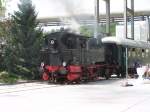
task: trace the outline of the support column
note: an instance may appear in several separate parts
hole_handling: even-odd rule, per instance
[[[134,0],[131,0],[131,37],[134,41]]]
[[[134,39],[134,0],[131,0],[131,8],[128,8],[128,0],[124,0],[124,38],[127,39]],[[131,84],[128,84],[128,46],[125,46],[126,51],[125,49],[126,54],[125,52],[126,56],[125,60],[126,64],[126,68],[125,66],[126,72],[126,81],[124,85],[125,86],[131,86]],[[128,29],[127,26],[128,28],[127,24],[128,20],[127,22],[128,16],[128,12],[130,14],[131,18],[131,38],[129,38],[127,34],[128,34]]]
[[[126,55],[125,53],[126,57],[126,80],[128,77],[128,48],[126,46]]]
[[[98,30],[99,22],[99,0],[95,0],[95,19],[94,32],[94,38],[97,38],[98,34]]]
[[[124,0],[124,38],[127,39],[128,38],[127,35],[128,31],[127,33],[127,0]],[[129,85],[128,84],[128,79],[127,81],[128,77],[128,54],[127,56],[128,52],[128,49],[126,45],[125,52],[125,58],[126,56],[125,61],[125,63],[126,67],[125,65],[126,77],[126,81],[124,85],[125,86]]]
[[[124,0],[124,38],[128,38],[127,35],[127,0]]]
[[[134,0],[131,0],[131,8],[128,8],[128,4],[127,6],[128,2],[128,0],[124,0],[124,38],[130,39],[134,40]],[[127,26],[128,18],[128,14],[130,14],[131,18],[131,38],[129,38],[127,34],[128,34]]]
[[[150,19],[148,15],[147,18],[147,22],[148,34],[147,41],[150,42]]]
[[[106,30],[107,36],[110,36],[110,0],[106,0]]]

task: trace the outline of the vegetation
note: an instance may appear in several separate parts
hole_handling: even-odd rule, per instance
[[[6,45],[8,41],[9,40],[11,35],[10,36],[11,21],[7,20],[9,21],[1,22],[0,23],[0,63],[1,61],[0,66],[0,71],[6,68],[6,64],[4,63],[5,55],[5,51]]]
[[[116,23],[111,23],[110,26],[110,36],[115,36],[116,34]],[[106,30],[106,26],[103,26],[102,31],[103,32],[107,31]]]
[[[92,37],[94,34],[94,28],[91,26],[81,26],[80,29],[80,34],[90,37]]]
[[[5,15],[6,7],[5,3],[6,5],[6,1],[4,0],[0,0],[0,16],[4,17]]]
[[[87,25],[89,26],[81,26],[80,28],[80,32],[81,34],[86,36],[91,37],[94,35],[94,28],[91,24],[91,26]],[[115,35],[115,31],[117,30],[115,30],[116,26],[116,23],[111,23],[110,28],[110,35],[113,36]],[[106,31],[106,25],[102,25],[98,28],[98,32],[103,33],[107,32]]]
[[[17,82],[18,79],[19,81],[20,77],[18,75],[6,72],[7,71],[2,71],[4,72],[0,72],[0,83],[2,83],[13,84]]]
[[[14,15],[11,16],[11,20],[6,22],[0,23],[0,33],[0,38],[5,44],[2,49],[1,55],[2,59],[3,65],[0,65],[2,69],[0,71],[4,71],[5,72],[1,72],[0,81],[3,82],[14,82],[21,77],[26,77],[29,79],[33,79],[37,78],[39,73],[38,72],[39,61],[40,57],[39,57],[41,46],[42,40],[43,42],[43,34],[41,28],[38,28],[38,23],[36,19],[37,17],[37,13],[35,12],[35,8],[32,4],[31,0],[20,0],[20,4],[18,4],[19,11],[14,12]],[[6,80],[4,79],[8,79],[8,81]]]

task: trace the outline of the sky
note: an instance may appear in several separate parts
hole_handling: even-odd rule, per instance
[[[41,18],[48,17],[65,16],[73,15],[78,14],[94,14],[94,0],[32,0],[32,1],[35,6],[36,10],[38,13],[38,17]],[[134,0],[135,2],[135,10],[138,11],[149,10],[150,12],[150,0]],[[111,12],[123,12],[123,1],[125,0],[110,0],[111,4]],[[11,13],[11,14],[16,10],[18,10],[17,5],[19,2],[19,0],[11,0],[11,2],[7,4],[7,13]],[[104,14],[105,12],[105,2],[102,0],[100,0],[100,13]]]

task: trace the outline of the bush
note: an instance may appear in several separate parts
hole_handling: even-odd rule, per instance
[[[2,83],[13,84],[17,82],[19,78],[16,74],[5,72],[7,71],[2,71],[4,72],[0,72],[0,82]]]

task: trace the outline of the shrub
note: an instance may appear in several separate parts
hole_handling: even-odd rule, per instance
[[[7,71],[4,71],[0,72],[0,82],[2,83],[13,84],[17,82],[19,78],[16,74],[5,72]]]

